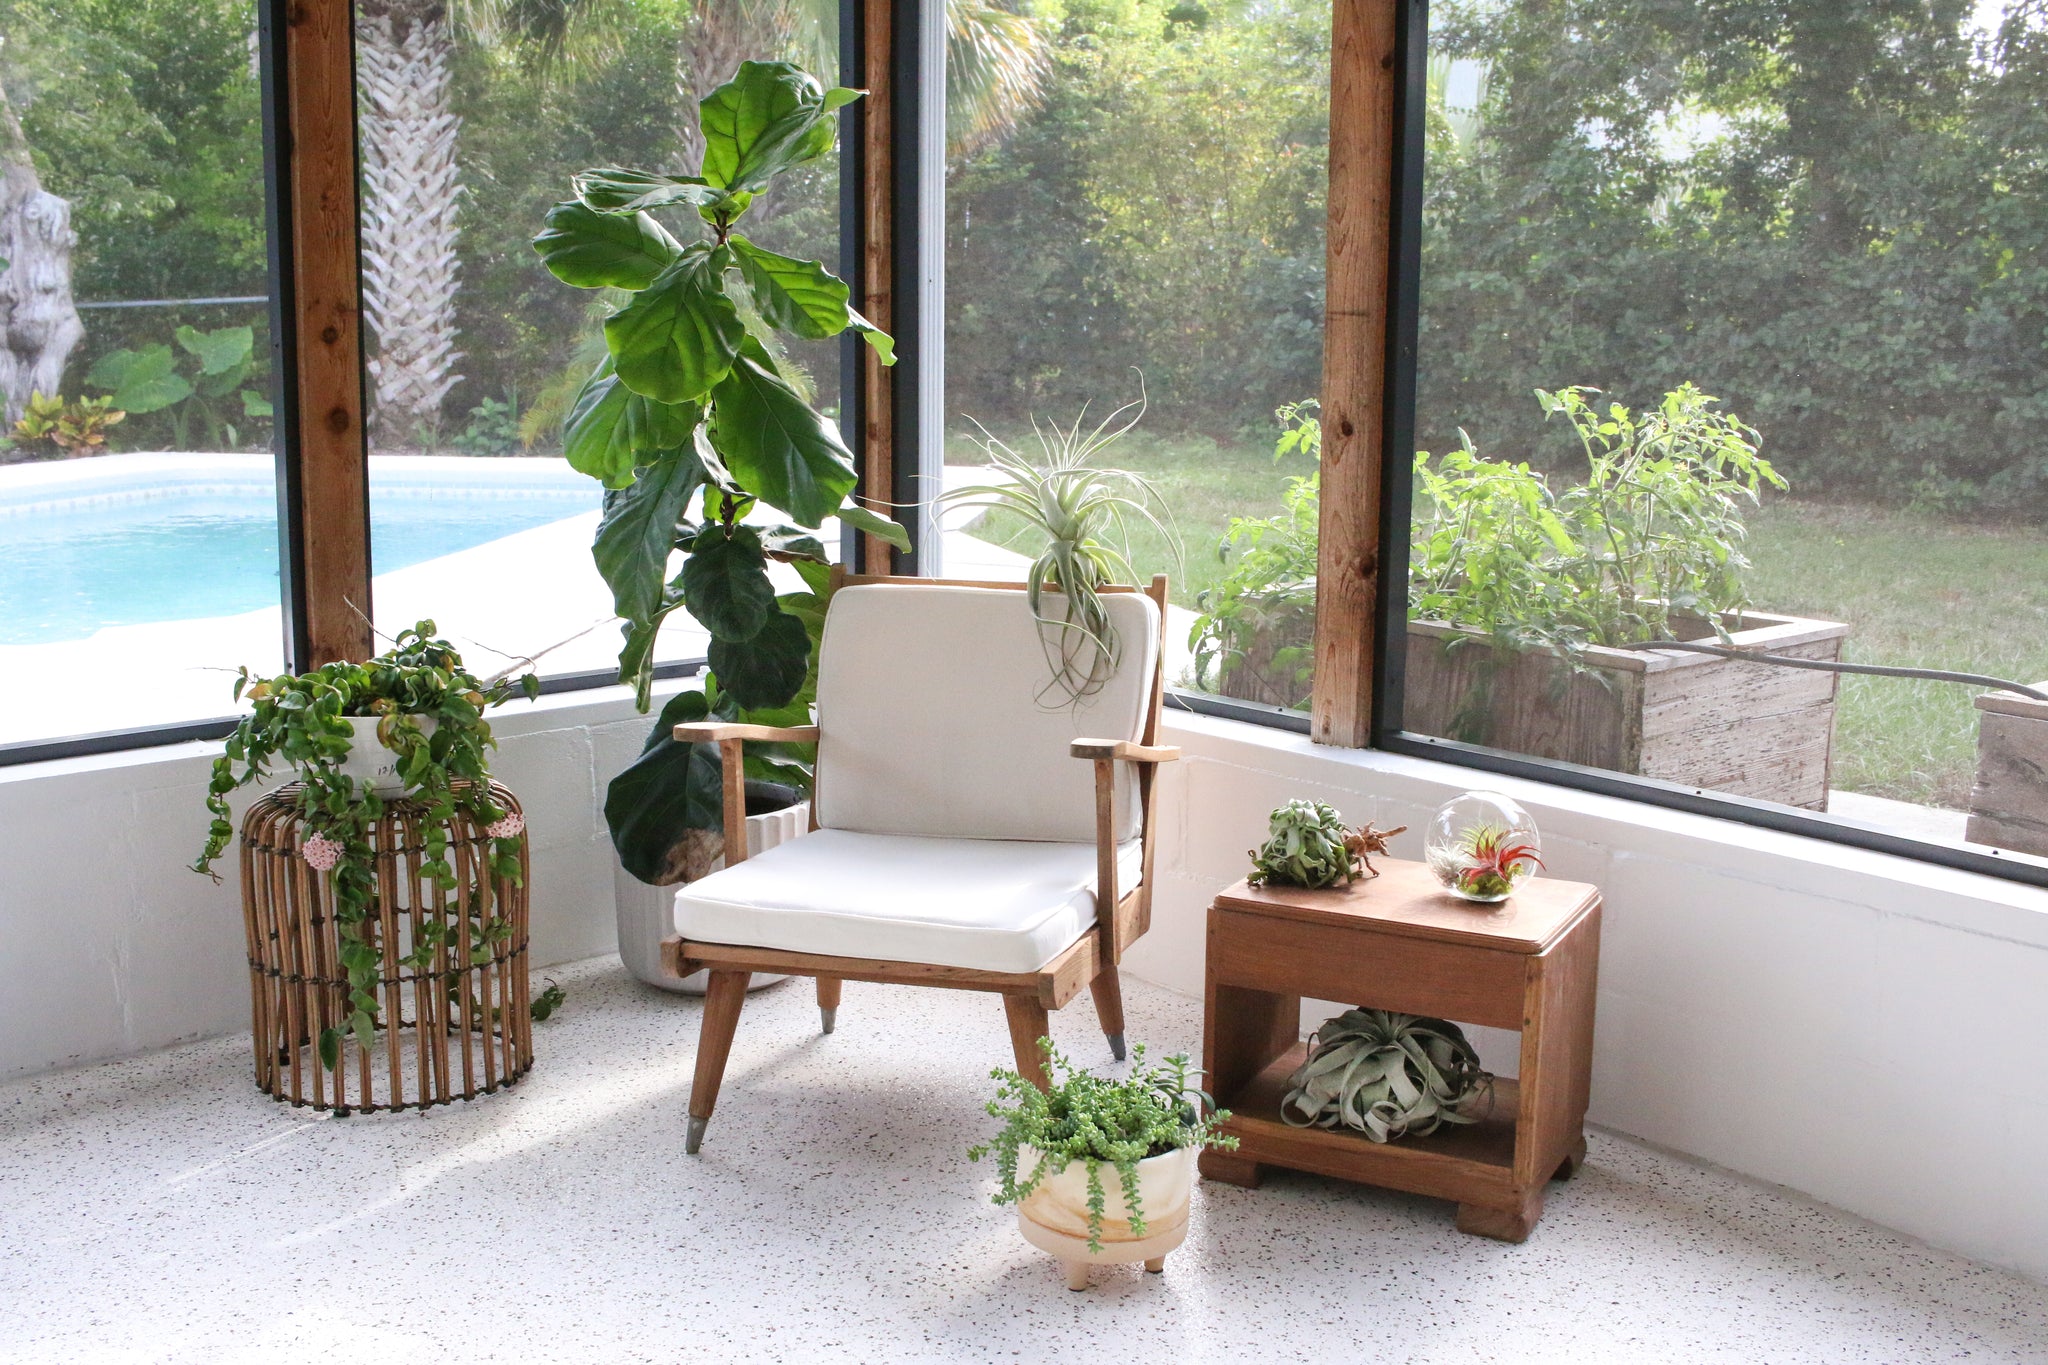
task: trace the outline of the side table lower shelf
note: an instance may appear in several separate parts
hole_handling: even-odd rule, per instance
[[[1516,1192],[1514,1170],[1519,1088],[1514,1078],[1496,1079],[1487,1112],[1473,1125],[1444,1125],[1431,1135],[1377,1143],[1352,1130],[1293,1126],[1279,1116],[1289,1079],[1306,1058],[1306,1044],[1298,1044],[1276,1058],[1235,1094],[1217,1096],[1218,1104],[1233,1114],[1222,1130],[1240,1140],[1238,1151],[1204,1150],[1199,1165],[1204,1178],[1255,1189],[1263,1178],[1261,1167],[1269,1164],[1459,1202],[1458,1226],[1463,1231],[1518,1241],[1525,1237],[1541,1208],[1523,1209],[1528,1200]],[[1585,1157],[1582,1139],[1556,1170],[1556,1178],[1570,1178]]]

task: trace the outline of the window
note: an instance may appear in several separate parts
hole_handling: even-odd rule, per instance
[[[1171,575],[1170,682],[1288,708],[1307,705],[1316,541],[1295,526],[1299,482],[1316,468],[1301,438],[1321,382],[1330,0],[1287,0],[1254,6],[1141,3],[1119,6],[953,5],[948,77],[946,206],[945,451],[949,486],[984,481],[990,440],[1041,460],[1040,434],[1131,425],[1094,463],[1135,471],[1155,489],[1158,521],[1127,517],[1134,569]],[[949,517],[944,572],[953,577],[1021,579],[1036,549],[1019,521],[959,512]]]
[[[2034,5],[1848,7],[1812,0],[1720,10],[1683,6],[1442,0],[1430,7],[1419,216],[1412,510],[1406,610],[1390,645],[1406,654],[1393,742],[1488,764],[1531,758],[1650,780],[1667,796],[1737,797],[1707,807],[1765,818],[1810,811],[1859,841],[1973,851],[1972,866],[2047,865],[2048,796],[2038,777],[2048,705],[1987,686],[1740,662],[1715,649],[2002,678],[2027,685],[2048,677],[2048,538],[2036,423],[2048,382],[2048,288],[2041,275],[2048,28]]]
[[[4,0],[0,10],[0,136],[10,168],[0,206],[0,352],[6,435],[0,466],[0,672],[6,677],[0,749],[29,750],[58,737],[188,723],[227,713],[232,666],[282,666],[263,125],[253,0],[197,0],[177,7],[106,0]]]
[[[619,645],[609,593],[590,561],[602,490],[563,459],[562,422],[581,384],[605,354],[601,323],[618,299],[563,286],[543,269],[530,243],[551,205],[571,196],[571,176],[596,165],[693,174],[701,155],[697,100],[730,78],[739,58],[792,60],[829,75],[838,64],[837,9],[753,4],[547,7],[428,6],[361,0],[355,18],[369,417],[373,590],[378,627],[387,634],[428,617],[485,672],[537,654],[547,674],[615,671]],[[833,157],[760,197],[744,219],[749,237],[772,250],[833,262],[839,257],[839,162]],[[798,356],[828,413],[838,406],[839,348],[811,342]],[[658,662],[702,657],[706,636],[675,618],[659,637]],[[694,211],[685,206],[656,214],[684,242],[702,233]]]

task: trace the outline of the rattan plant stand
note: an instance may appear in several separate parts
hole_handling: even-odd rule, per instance
[[[331,874],[314,870],[299,852],[310,831],[295,806],[295,785],[256,800],[243,820],[241,839],[242,892],[251,979],[253,1041],[256,1085],[278,1100],[342,1114],[426,1108],[495,1091],[519,1081],[533,1064],[528,966],[529,918],[527,888],[490,872],[490,835],[460,812],[448,825],[447,859],[458,885],[443,889],[421,875],[429,816],[423,803],[399,797],[385,798],[383,814],[369,828],[378,894],[363,938],[381,957],[376,1033],[369,1047],[345,1033],[336,1069],[323,1067],[316,1043],[325,1029],[345,1027],[348,977],[340,962]],[[492,782],[491,800],[507,813],[521,810],[511,791]],[[527,847],[522,838],[519,855],[522,883],[527,882]]]

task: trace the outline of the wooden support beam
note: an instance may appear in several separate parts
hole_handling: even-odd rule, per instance
[[[289,167],[292,311],[286,323],[295,330],[297,430],[283,436],[296,444],[296,505],[288,509],[301,549],[294,618],[297,669],[372,655],[367,464],[364,434],[352,17],[351,0],[289,0],[283,25],[287,128],[283,148]]]
[[[863,71],[859,74],[864,87],[861,206],[863,243],[861,312],[882,331],[893,331],[894,206],[892,76],[894,3],[890,0],[861,0]],[[893,388],[890,372],[868,346],[860,346],[864,422],[861,449],[863,503],[881,515],[893,515],[894,453]],[[892,573],[893,549],[880,536],[864,536],[865,571],[880,574]]]
[[[1387,334],[1393,216],[1398,7],[1402,0],[1335,0],[1332,50],[1325,341],[1321,414],[1323,443],[1312,737],[1319,743],[1363,748],[1370,743],[1375,663],[1374,624],[1378,600]]]

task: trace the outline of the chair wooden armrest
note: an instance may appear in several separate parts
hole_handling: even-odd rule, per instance
[[[1070,755],[1093,761],[1095,769],[1098,880],[1097,893],[1097,918],[1103,937],[1104,960],[1114,964],[1120,956],[1115,925],[1121,899],[1118,885],[1115,804],[1115,764],[1120,760],[1151,766],[1179,759],[1178,747],[1147,745],[1129,740],[1078,738],[1071,743]],[[1149,870],[1150,812],[1149,787],[1152,775],[1149,769],[1140,771],[1141,788],[1148,793],[1145,799],[1147,821],[1140,834],[1147,843],[1146,864]]]
[[[676,740],[687,742],[714,742],[720,745],[722,776],[722,830],[726,866],[733,867],[746,859],[744,744],[747,740],[799,743],[816,743],[820,734],[818,726],[781,727],[712,721],[678,723],[671,732]]]
[[[1073,741],[1070,750],[1072,757],[1107,761],[1120,760],[1143,763],[1161,763],[1175,761],[1180,757],[1180,749],[1174,746],[1145,745],[1134,741],[1079,738]]]
[[[782,727],[714,721],[683,722],[675,726],[672,733],[675,739],[689,742],[762,741],[800,743],[816,743],[821,733],[818,726]]]

